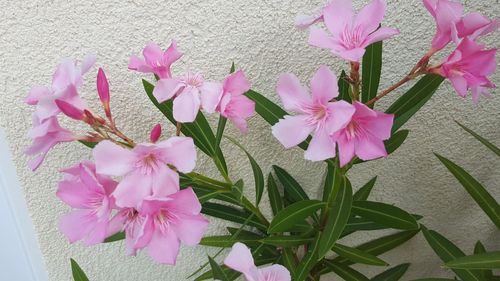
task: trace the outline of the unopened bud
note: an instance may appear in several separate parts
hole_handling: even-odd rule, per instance
[[[156,124],[151,131],[150,136],[150,140],[152,143],[156,143],[160,137],[162,132],[161,126],[160,124]]]
[[[85,115],[84,112],[71,104],[62,100],[56,99],[55,102],[59,109],[67,116],[73,119],[81,121],[81,120],[85,119]]]

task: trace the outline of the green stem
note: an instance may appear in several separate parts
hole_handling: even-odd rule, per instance
[[[269,221],[268,221],[258,208],[251,203],[245,196],[243,196],[241,202],[244,208],[253,213],[259,220],[262,223],[267,227],[270,225]]]

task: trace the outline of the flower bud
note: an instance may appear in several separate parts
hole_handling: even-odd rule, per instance
[[[84,112],[79,109],[71,104],[62,100],[56,99],[55,102],[59,109],[67,116],[73,119],[81,121],[85,118]]]
[[[151,131],[150,136],[150,140],[152,143],[156,143],[160,137],[162,132],[161,126],[160,124],[156,124]]]

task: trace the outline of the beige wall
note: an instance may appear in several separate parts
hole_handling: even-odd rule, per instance
[[[127,70],[128,57],[133,52],[138,53],[147,41],[152,40],[165,45],[174,37],[185,54],[183,63],[175,65],[174,72],[179,73],[187,69],[200,70],[210,79],[222,79],[234,59],[247,73],[256,89],[277,102],[274,88],[278,74],[293,71],[306,82],[320,64],[328,64],[339,72],[345,65],[326,51],[309,47],[306,42],[307,34],[293,28],[295,14],[306,12],[321,4],[320,0],[300,1],[266,0],[257,1],[237,0],[232,1],[152,0],[76,1],[48,0],[18,1],[0,0],[0,126],[6,130],[18,172],[38,235],[51,280],[70,280],[69,258],[74,257],[85,268],[92,280],[181,280],[206,260],[205,256],[214,250],[205,248],[183,249],[176,267],[154,265],[144,252],[135,258],[124,256],[124,247],[121,243],[87,248],[79,244],[69,245],[56,227],[59,216],[68,210],[55,196],[56,183],[60,177],[57,170],[90,156],[89,151],[77,144],[61,145],[51,152],[43,166],[35,174],[28,171],[23,150],[30,144],[25,135],[30,125],[31,109],[21,103],[31,84],[47,84],[56,65],[62,57],[73,56],[80,58],[87,53],[97,53],[99,66],[104,66],[111,84],[113,110],[122,129],[138,140],[145,140],[152,124],[163,121],[162,116],[152,107],[142,89],[139,75]],[[500,200],[499,159],[455,125],[454,118],[473,128],[494,142],[500,145],[500,99],[498,90],[493,92],[493,98],[474,106],[471,101],[459,99],[447,82],[406,127],[411,130],[411,135],[403,147],[388,159],[356,167],[352,172],[353,186],[358,187],[376,174],[379,178],[372,199],[392,203],[424,216],[423,223],[445,234],[470,254],[476,240],[481,239],[489,249],[500,249],[500,233],[452,177],[438,162],[431,152],[438,152],[461,164],[488,187],[494,196]],[[398,80],[425,51],[434,31],[434,24],[418,0],[390,0],[385,25],[401,28],[401,35],[386,43],[382,87]],[[324,166],[304,161],[300,149],[284,151],[271,135],[269,127],[256,116],[250,122],[250,133],[243,138],[230,126],[228,133],[242,141],[255,156],[265,172],[269,172],[272,164],[284,165],[313,195],[317,194],[323,173]],[[383,256],[394,265],[407,261],[413,264],[406,279],[427,276],[446,276],[440,262],[420,235],[401,248]],[[244,178],[251,191],[252,181],[251,170],[243,154],[232,146],[224,145],[232,176]],[[500,6],[496,0],[467,0],[467,9],[477,9],[491,17],[500,15]],[[86,83],[83,96],[92,105],[97,108],[93,74]],[[206,159],[200,159],[197,169],[214,175],[214,169]],[[355,244],[380,234],[374,232],[360,235],[346,242]],[[499,47],[498,33],[486,39],[490,47]],[[383,109],[402,92],[397,92],[378,106]],[[212,231],[221,231],[221,223],[213,221]],[[499,74],[493,77],[495,83],[500,84]],[[174,127],[169,127],[169,133],[174,134]],[[331,275],[327,280],[339,279]],[[359,5],[366,1],[353,1]],[[81,127],[67,124],[74,129]]]

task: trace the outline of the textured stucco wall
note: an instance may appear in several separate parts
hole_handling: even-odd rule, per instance
[[[129,55],[140,51],[146,42],[152,40],[166,45],[172,37],[177,39],[181,50],[186,53],[182,63],[175,65],[174,72],[179,73],[187,69],[200,70],[210,79],[222,79],[234,59],[248,74],[255,88],[277,102],[274,87],[279,73],[293,71],[306,82],[320,64],[328,64],[338,72],[347,66],[326,51],[309,47],[306,42],[307,34],[292,27],[295,14],[307,12],[321,4],[321,0],[299,1],[268,0],[254,1],[241,0],[227,1],[159,0],[85,1],[42,0],[20,1],[0,0],[0,124],[6,131],[45,259],[51,280],[70,280],[69,257],[77,259],[93,280],[183,280],[195,268],[206,261],[206,254],[214,251],[206,248],[183,249],[176,267],[154,265],[144,252],[135,258],[124,256],[123,244],[101,245],[89,249],[80,244],[70,245],[56,228],[58,217],[68,209],[55,198],[55,186],[60,177],[57,170],[89,156],[90,152],[78,144],[61,145],[51,152],[43,166],[34,174],[29,171],[22,151],[30,144],[25,134],[30,125],[31,109],[21,103],[31,84],[49,84],[53,70],[61,58],[69,56],[80,58],[87,53],[97,53],[99,66],[104,66],[112,87],[112,105],[120,127],[136,139],[145,140],[151,125],[163,121],[161,114],[155,111],[143,92],[139,75],[126,70]],[[444,234],[470,253],[476,240],[481,239],[489,249],[500,249],[500,234],[484,214],[432,154],[434,150],[460,163],[489,188],[493,195],[500,200],[500,176],[498,159],[454,124],[454,118],[473,128],[496,143],[500,143],[500,99],[498,91],[493,91],[493,98],[474,106],[471,101],[459,99],[446,81],[433,99],[406,125],[412,133],[403,147],[388,159],[356,167],[352,172],[353,185],[358,187],[377,174],[379,178],[372,199],[393,203],[425,216],[424,223]],[[401,34],[385,44],[382,88],[387,86],[410,68],[427,47],[434,31],[434,24],[418,0],[390,0],[384,25],[401,28]],[[265,172],[269,172],[272,164],[284,166],[306,187],[311,195],[317,194],[324,170],[323,165],[304,161],[300,149],[284,151],[271,135],[269,127],[256,116],[250,122],[250,133],[242,138],[230,124],[228,133],[240,139],[255,156]],[[438,259],[420,235],[404,246],[382,257],[394,264],[411,261],[412,265],[406,279],[427,276],[447,276]],[[232,146],[225,143],[226,156],[234,178],[241,177],[252,187],[251,170],[243,154]],[[500,15],[500,4],[494,0],[467,1],[467,9],[477,9],[491,17]],[[98,104],[94,89],[94,74],[91,74],[82,92],[85,99],[96,109]],[[197,169],[216,176],[211,163],[201,156]],[[359,235],[345,243],[357,244],[381,233],[373,232]],[[488,46],[499,47],[498,33],[487,38]],[[379,108],[385,108],[401,91],[380,103]],[[211,231],[221,231],[222,224],[214,220]],[[376,273],[379,269],[363,270],[369,274]],[[492,80],[500,85],[498,73]],[[339,280],[332,275],[327,280]],[[353,1],[360,6],[364,1]],[[73,129],[81,128],[67,123]]]

